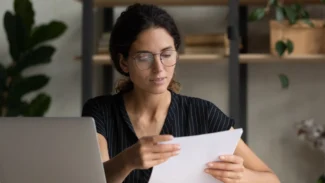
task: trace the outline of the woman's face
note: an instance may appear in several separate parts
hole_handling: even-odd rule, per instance
[[[138,35],[137,39],[131,46],[127,62],[122,61],[120,62],[121,68],[125,71],[129,73],[131,79],[134,84],[135,89],[154,94],[162,93],[166,91],[173,77],[174,73],[175,66],[177,59],[177,52],[176,52],[173,39],[165,29],[161,28],[149,28]]]

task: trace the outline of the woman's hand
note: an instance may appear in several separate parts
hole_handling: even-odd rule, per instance
[[[170,135],[159,135],[157,136],[152,136],[140,138],[138,142],[124,151],[124,159],[128,162],[125,162],[127,166],[129,166],[132,170],[137,169],[147,169],[159,164],[163,163],[171,157],[176,155],[179,153],[180,147],[178,144],[159,144],[159,142],[169,141],[174,137]]]
[[[245,169],[243,165],[243,158],[240,157],[235,155],[223,155],[225,156],[220,156],[220,161],[218,162],[210,162],[207,164],[208,168],[204,171],[207,173],[211,175],[215,178],[226,183],[239,183],[244,182],[243,180]]]

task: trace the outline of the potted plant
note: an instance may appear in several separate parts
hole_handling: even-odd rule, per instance
[[[325,22],[322,20],[311,20],[308,13],[305,9],[301,1],[294,3],[289,4],[285,4],[280,0],[268,0],[266,7],[261,8],[257,8],[252,11],[249,16],[249,21],[256,21],[261,20],[268,14],[273,10],[275,13],[275,20],[270,20],[270,50],[271,54],[276,55],[281,57],[285,55],[289,55],[316,54],[325,53],[325,46],[324,42],[318,40],[325,40]],[[281,82],[282,88],[289,88],[289,80],[286,74],[279,74],[279,78]],[[320,2],[325,3],[325,0],[320,0]]]
[[[34,66],[50,63],[52,57],[56,50],[53,46],[51,46],[48,42],[62,35],[66,31],[67,27],[63,22],[57,21],[52,21],[46,24],[35,25],[34,16],[35,15],[32,4],[29,0],[15,0],[13,4],[14,12],[6,11],[3,18],[4,26],[9,46],[9,51],[12,62],[8,65],[0,64],[0,116],[43,116],[49,108],[51,101],[51,97],[46,93],[40,92],[32,99],[28,102],[24,97],[25,95],[38,90],[47,85],[50,79],[46,74],[36,74],[29,76],[23,75],[23,71]]]
[[[270,50],[271,54],[276,54],[280,56],[291,54],[295,55],[310,54],[321,54],[325,53],[325,44],[319,40],[325,40],[325,24],[324,20],[310,19],[309,12],[306,11],[303,5],[302,1],[290,4],[284,4],[283,1],[277,0],[269,0],[266,7],[254,9],[249,16],[249,21],[257,21],[262,19],[274,9],[275,15],[275,20],[270,20]],[[320,0],[321,2],[325,2],[325,0]]]

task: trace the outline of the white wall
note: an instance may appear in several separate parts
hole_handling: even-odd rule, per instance
[[[322,123],[325,116],[323,109],[325,105],[325,98],[323,94],[325,90],[324,82],[325,76],[325,64],[297,64],[272,63],[268,64],[250,64],[248,69],[248,142],[252,149],[279,175],[282,182],[287,183],[309,183],[316,182],[316,178],[323,170],[323,157],[321,153],[312,150],[297,139],[293,126],[294,122],[311,117]],[[81,43],[81,6],[78,2],[62,0],[50,1],[33,0],[37,15],[37,22],[46,22],[54,18],[62,20],[68,24],[69,28],[65,35],[55,42],[58,50],[51,64],[42,70],[52,77],[51,83],[46,88],[53,98],[53,103],[47,116],[80,116],[81,100],[80,81],[80,64],[72,59],[80,53]],[[177,69],[177,76],[183,86],[183,94],[201,97],[212,101],[227,113],[228,109],[228,101],[227,64],[218,63],[214,64],[180,64]],[[211,32],[224,32],[227,21],[225,20],[227,9],[219,7],[169,7],[168,10],[175,18],[180,27],[182,33]],[[263,23],[249,24],[249,38],[250,51],[266,51],[261,45],[268,46],[268,34],[267,20]],[[291,83],[289,90],[282,90],[277,76],[281,72],[288,73]],[[2,27],[0,33],[0,58],[7,58],[7,46]],[[0,5],[0,12],[11,8],[12,0],[1,0]],[[322,16],[324,11],[319,8],[312,12]],[[118,8],[114,14],[118,15],[122,8]]]

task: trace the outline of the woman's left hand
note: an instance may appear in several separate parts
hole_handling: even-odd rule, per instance
[[[243,163],[243,158],[240,157],[235,155],[224,155],[219,158],[221,160],[217,162],[210,162],[207,164],[207,168],[205,172],[211,175],[215,178],[226,183],[239,183],[243,182],[243,180],[245,169]]]

